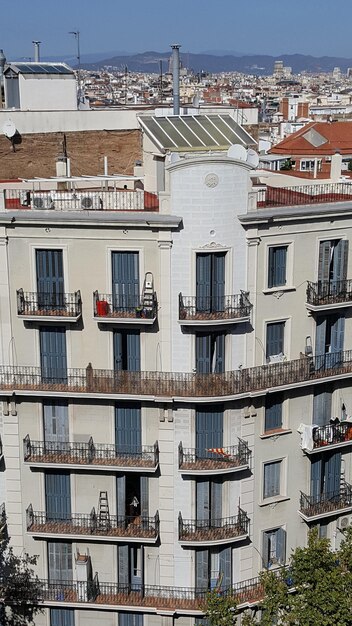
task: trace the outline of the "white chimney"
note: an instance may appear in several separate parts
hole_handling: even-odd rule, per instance
[[[330,176],[331,180],[336,181],[340,180],[341,175],[342,163],[342,157],[340,153],[337,152],[331,157]]]

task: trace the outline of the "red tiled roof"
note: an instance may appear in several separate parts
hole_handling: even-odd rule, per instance
[[[289,155],[293,158],[301,156],[332,156],[337,151],[345,155],[352,155],[352,122],[339,122],[311,122],[276,145],[269,151],[272,154],[285,154]],[[309,129],[313,129],[325,138],[327,142],[315,148],[304,136]]]

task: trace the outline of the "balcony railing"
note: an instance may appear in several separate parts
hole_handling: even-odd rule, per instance
[[[283,188],[277,188],[268,186],[259,192],[258,199],[258,207],[290,206],[301,205],[308,205],[352,201],[352,184],[340,182],[338,183],[332,183],[292,186]]]
[[[27,366],[0,366],[0,392],[16,391],[35,392],[50,391],[68,393],[106,394],[161,397],[200,398],[206,397],[219,398],[230,397],[278,387],[295,385],[305,382],[312,382],[338,376],[352,375],[352,350],[312,357],[303,357],[296,360],[280,362],[217,374],[180,373],[172,372],[138,372],[106,370],[94,370],[90,363],[87,368],[75,369],[67,369],[63,372],[58,370]]]
[[[171,610],[186,614],[195,611],[204,612],[209,590],[205,588],[185,587],[171,587],[141,584],[137,585],[99,582],[97,574],[94,579],[88,582],[64,581],[55,581],[42,580],[42,598],[45,603],[49,604],[61,602],[68,605],[78,603],[94,603],[98,607],[104,605],[112,610],[117,606],[126,606],[142,610],[146,607],[151,608]],[[264,589],[259,577],[235,584],[223,591],[232,597],[238,608],[244,605],[255,605],[262,601],[264,596]]]
[[[5,209],[12,210],[45,210],[68,211],[159,211],[159,200],[156,194],[140,190],[135,191],[131,190],[70,190],[42,191],[18,189],[5,189]]]
[[[3,457],[3,447],[1,435],[0,436],[0,462]]]
[[[313,450],[317,449],[321,450],[325,448],[329,449],[330,446],[342,444],[352,444],[352,423],[343,422],[343,423],[330,424],[323,426],[317,427],[313,429]]]
[[[6,536],[7,520],[5,503],[4,502],[0,504],[0,540],[2,539]]]
[[[319,281],[315,283],[308,281],[306,294],[307,298],[307,303],[316,307],[320,307],[345,303],[352,303],[352,280],[343,280],[337,281],[333,280],[327,281]]]
[[[179,470],[200,471],[223,470],[242,468],[249,466],[251,452],[246,441],[238,438],[238,445],[221,448],[199,450],[195,448],[184,448],[181,441],[178,446],[179,464]]]
[[[77,291],[73,293],[55,293],[55,294],[35,292],[24,292],[22,288],[17,291],[17,310],[19,316],[28,317],[62,317],[77,318],[81,315],[82,311],[81,292]]]
[[[24,461],[30,463],[57,464],[99,466],[110,466],[126,468],[135,467],[143,469],[151,468],[155,469],[159,462],[159,452],[158,441],[151,446],[121,446],[110,444],[106,444],[94,443],[92,436],[87,443],[83,442],[68,442],[32,441],[28,435],[23,439],[24,449]]]
[[[179,295],[179,320],[184,321],[200,322],[209,321],[226,321],[233,320],[248,319],[251,313],[252,305],[249,300],[247,291],[239,294],[226,296],[208,296],[210,297],[184,296],[181,292]]]
[[[311,496],[305,494],[301,491],[300,502],[300,512],[304,518],[313,518],[321,516],[326,516],[348,508],[352,508],[352,486],[345,482],[344,481],[338,491],[333,491]]]
[[[181,513],[179,513],[178,522],[179,540],[187,542],[208,542],[233,540],[248,536],[249,530],[249,525],[250,521],[245,511],[239,508],[238,515],[225,518],[201,520],[183,519]]]
[[[134,539],[145,540],[156,540],[159,534],[159,514],[158,511],[154,517],[130,516],[119,516],[109,515],[107,519],[101,519],[93,507],[91,514],[62,514],[48,515],[44,512],[34,512],[31,504],[26,511],[27,531],[33,534],[68,535],[98,537],[102,537],[106,539],[119,539],[126,541]]]
[[[93,309],[95,318],[128,319],[152,320],[156,318],[157,314],[157,300],[155,292],[153,295],[152,305],[147,307],[143,307],[143,301],[139,295],[122,295],[100,294],[96,290],[93,294]]]

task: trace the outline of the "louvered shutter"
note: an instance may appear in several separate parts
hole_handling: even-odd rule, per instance
[[[74,626],[75,622],[74,617],[74,609],[50,609],[50,626]]]
[[[277,247],[270,247],[269,250],[268,277],[268,287],[271,288],[286,285],[286,273],[287,251],[287,246],[281,246]]]
[[[65,329],[60,327],[41,327],[39,332],[40,336],[40,345],[41,369],[43,382],[50,383],[65,383],[67,380],[67,368],[66,345],[66,336]]]
[[[139,281],[139,257],[138,252],[112,252],[112,274],[113,304],[115,309],[120,309],[128,310],[133,309],[139,305],[140,292]]]
[[[57,308],[65,306],[63,297],[64,289],[63,260],[62,250],[36,250],[36,257],[37,286],[38,298],[38,305],[42,308],[48,308],[49,311],[53,306]]]
[[[347,276],[348,250],[348,240],[339,240],[335,246],[334,252],[333,265],[333,280],[337,282],[346,280]],[[338,291],[341,285],[337,285],[336,290]]]
[[[210,514],[211,522],[213,526],[221,526],[222,508],[222,482],[218,480],[214,480],[210,482],[211,509]]]
[[[140,479],[140,497],[141,501],[140,504],[141,516],[146,519],[149,515],[149,509],[148,486],[149,482],[147,476],[141,476]]]
[[[214,407],[204,410],[196,410],[196,452],[197,458],[216,458],[213,453],[208,452],[208,449],[217,448],[221,448],[223,445],[223,411],[219,411]]]
[[[211,254],[197,254],[196,261],[196,307],[197,311],[210,312],[211,308]]]
[[[282,394],[271,394],[266,398],[265,409],[265,431],[268,431],[276,429],[280,429],[282,426],[282,406],[283,398]]]
[[[211,307],[212,311],[219,312],[224,310],[225,282],[225,253],[217,253],[213,255],[212,261],[212,303]]]
[[[132,590],[137,591],[141,589],[143,582],[143,569],[144,553],[143,546],[138,547],[134,545],[130,545],[130,578],[131,582]],[[137,563],[137,568],[139,563],[140,569],[136,569],[135,567]]]
[[[115,407],[115,444],[119,453],[130,453],[137,454],[141,452],[141,407],[134,404],[117,404]]]
[[[228,546],[220,550],[219,555],[219,570],[221,583],[220,587],[225,590],[230,588],[232,584],[232,548]]]
[[[197,550],[195,553],[195,562],[196,584],[196,589],[207,589],[209,585],[209,554],[208,550]]]
[[[71,501],[70,478],[70,474],[60,474],[56,472],[47,472],[45,475],[45,486],[46,508],[46,515],[48,519],[70,519],[71,511]]]
[[[68,403],[59,399],[52,400],[46,399],[43,403],[44,438],[46,442],[57,442],[62,443],[70,441],[69,440]]]
[[[215,340],[215,368],[211,369],[216,373],[223,373],[225,370],[225,337],[224,333],[219,335],[216,335]]]
[[[311,481],[310,479],[311,486],[310,495],[316,499],[320,497],[322,490],[322,461],[320,457],[319,458],[313,457],[311,464]]]
[[[278,562],[282,565],[284,565],[286,560],[286,531],[281,527],[277,530],[276,551],[276,555]]]
[[[265,464],[264,469],[264,498],[272,497],[280,494],[280,480],[281,462],[274,462]]]
[[[324,470],[324,493],[328,495],[328,497],[338,497],[340,492],[341,472],[341,452],[334,452],[329,458],[325,459]]]
[[[331,418],[331,403],[332,397],[331,390],[328,386],[324,386],[323,389],[321,387],[317,387],[314,392],[313,403],[313,424],[320,426],[324,426],[328,424]]]
[[[143,626],[143,614],[139,613],[125,612],[119,612],[118,615],[118,626]]]
[[[266,329],[266,354],[267,358],[273,355],[277,355],[284,352],[284,322],[278,322],[276,323],[268,323]]]
[[[345,318],[342,314],[336,318],[331,327],[331,341],[330,350],[331,354],[329,354],[330,366],[336,366],[342,362],[343,358],[344,340]]]
[[[48,542],[48,559],[49,581],[72,581],[73,576],[72,559],[72,544],[57,542]]]
[[[121,517],[126,517],[126,475],[118,475],[116,479],[117,499],[117,515]]]
[[[318,281],[330,281],[330,274],[331,252],[331,241],[320,241],[319,251],[318,274]]]
[[[211,372],[211,336],[209,333],[208,335],[198,334],[196,337],[196,369],[197,373],[202,373],[206,374]]]
[[[210,516],[210,485],[209,481],[198,480],[196,484],[196,505],[197,521],[205,521],[209,520]]]
[[[122,337],[122,333],[114,330],[113,337],[114,359],[114,370],[117,371],[121,371],[123,368],[123,350]]]
[[[318,316],[316,324],[315,350],[315,355],[319,357],[320,356],[325,354],[326,350],[326,316]],[[317,358],[317,364],[319,367],[322,363],[322,359]]]
[[[122,590],[126,590],[129,585],[130,580],[129,575],[129,566],[130,568],[129,559],[129,544],[122,544],[117,547],[118,553],[118,582],[122,589]]]
[[[263,535],[263,554],[262,558],[263,562],[263,567],[267,569],[269,562],[270,558],[269,549],[269,532],[264,532]]]
[[[127,333],[127,371],[140,371],[140,336],[139,331],[131,331]]]

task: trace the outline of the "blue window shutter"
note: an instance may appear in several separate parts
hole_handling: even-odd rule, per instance
[[[69,439],[68,403],[63,400],[56,399],[54,400],[46,399],[43,403],[43,405],[44,438],[46,442],[68,442]]]
[[[196,510],[197,520],[202,521],[209,520],[210,516],[210,483],[207,481],[199,480],[196,484]]]
[[[331,404],[332,396],[330,387],[324,385],[323,388],[319,386],[315,388],[313,400],[313,424],[320,426],[328,425],[331,418]]]
[[[282,428],[282,406],[283,398],[282,394],[271,394],[266,398],[265,407],[265,431],[268,431]]]
[[[71,514],[71,501],[70,478],[70,474],[60,474],[56,472],[47,472],[45,475],[45,486],[46,508],[46,514],[48,518],[57,519],[62,519],[69,518]]]
[[[281,462],[274,462],[272,463],[266,463],[264,467],[264,498],[272,497],[280,494],[280,480],[281,466]]]
[[[116,479],[117,499],[117,515],[125,517],[126,513],[126,475],[118,475]]]
[[[344,281],[347,277],[348,248],[348,240],[339,240],[335,246],[334,250],[333,265],[333,281]]]
[[[144,563],[144,553],[143,546],[131,545],[129,548],[130,573],[130,577],[132,588],[134,591],[140,590],[143,583]],[[135,571],[135,562],[138,561],[138,557],[140,560],[140,571]]]
[[[311,464],[311,482],[310,495],[314,497],[319,497],[322,492],[322,461],[320,457],[316,458],[313,457]]]
[[[315,349],[315,355],[317,356],[325,354],[326,348],[326,316],[317,316],[316,328]]]
[[[215,369],[211,369],[216,373],[223,373],[225,370],[225,334],[220,334],[215,336]]]
[[[117,371],[121,371],[123,368],[123,350],[122,337],[122,333],[114,330],[113,337],[114,360],[114,370]]]
[[[210,408],[196,411],[196,453],[198,458],[215,458],[212,453],[207,452],[208,449],[215,448],[219,448],[223,446],[223,411],[219,411],[215,406]]]
[[[50,626],[75,626],[74,609],[63,609],[50,609]]]
[[[209,585],[209,554],[208,550],[197,550],[195,553],[195,568],[196,588],[201,589],[207,589]]]
[[[130,581],[129,573],[130,565],[129,560],[130,562],[129,555],[129,544],[122,544],[117,547],[118,553],[118,584],[128,586]]]
[[[284,286],[286,283],[286,274],[287,252],[287,246],[280,246],[276,247],[270,247],[269,250],[268,273],[268,287],[270,288],[278,286]]]
[[[222,482],[218,481],[211,481],[210,485],[211,493],[210,491],[211,499],[211,512],[210,516],[216,525],[219,525],[222,515]]]
[[[134,308],[138,305],[140,296],[139,277],[139,256],[138,252],[112,252],[112,285],[114,305],[118,308]]]
[[[41,327],[39,332],[40,338],[40,349],[42,378],[43,378],[45,382],[53,383],[58,382],[65,382],[67,379],[67,367],[66,344],[66,338],[65,329],[60,327]]]
[[[143,614],[139,613],[125,612],[119,612],[118,615],[118,626],[143,626]]]
[[[225,281],[225,253],[217,253],[213,255],[212,272],[212,307],[211,307],[213,311],[224,311]]]
[[[286,531],[281,526],[277,531],[276,555],[278,562],[282,565],[284,565],[286,560]]]
[[[221,588],[226,589],[230,588],[232,584],[232,548],[228,546],[220,550],[219,555],[219,572],[221,576]]]
[[[73,579],[72,556],[72,544],[57,542],[48,542],[48,559],[49,581],[70,581]]]
[[[211,309],[211,254],[197,254],[196,259],[196,307],[197,311],[202,311],[209,312]]]
[[[334,452],[329,458],[325,459],[324,470],[324,492],[327,494],[338,495],[340,491],[341,473],[341,452]]]
[[[131,331],[127,333],[127,371],[140,371],[140,336],[139,331]]]
[[[337,317],[332,325],[331,330],[331,352],[334,353],[342,352],[344,348],[344,336],[345,322],[345,318],[342,314],[341,316]]]
[[[36,250],[37,291],[41,294],[49,295],[53,297],[53,301],[43,298],[43,302],[38,304],[50,305],[50,303],[60,304],[59,296],[65,292],[64,291],[63,256],[62,250]],[[56,300],[55,296],[59,297]]]
[[[197,334],[196,337],[196,369],[197,373],[211,373],[211,335]]]
[[[140,497],[141,501],[140,504],[141,516],[146,519],[149,515],[149,509],[148,486],[149,482],[147,476],[141,476],[140,479]]]
[[[116,404],[115,409],[115,444],[119,452],[136,452],[141,451],[141,407],[135,404]]]
[[[268,323],[266,329],[266,357],[268,358],[273,355],[284,353],[284,332],[285,322],[276,322],[274,323]]]
[[[318,274],[318,281],[330,281],[330,274],[331,252],[331,241],[320,241],[319,251]]]

